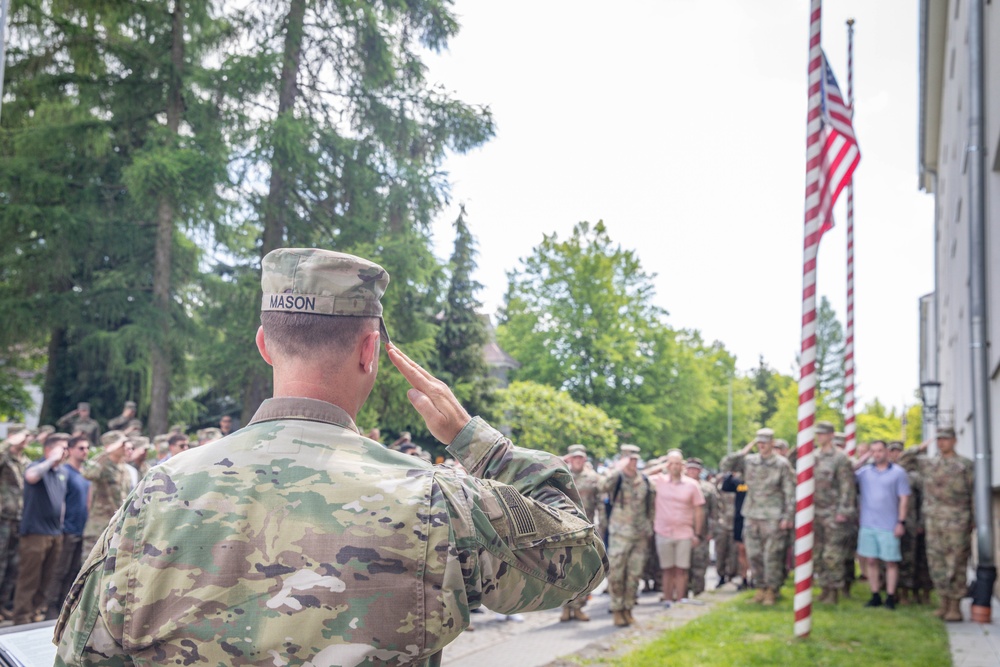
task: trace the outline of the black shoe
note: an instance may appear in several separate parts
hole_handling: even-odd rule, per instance
[[[881,597],[879,593],[874,593],[871,598],[864,606],[867,607],[879,607],[883,605]]]
[[[895,610],[897,602],[896,596],[892,594],[888,594],[886,598],[884,606],[888,609]]]
[[[720,587],[726,583],[726,577],[723,575],[721,575],[717,584],[717,587]]]

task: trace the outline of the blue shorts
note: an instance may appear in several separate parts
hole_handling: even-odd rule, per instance
[[[862,526],[859,531],[857,552],[861,557],[874,558],[887,562],[901,562],[900,539],[896,537],[892,531],[886,531]]]

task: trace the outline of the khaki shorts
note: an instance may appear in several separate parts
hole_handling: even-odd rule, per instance
[[[686,569],[690,569],[691,563],[692,539],[673,539],[655,535],[655,543],[661,569],[675,568]]]

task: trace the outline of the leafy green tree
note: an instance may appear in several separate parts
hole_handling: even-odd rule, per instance
[[[239,53],[229,60],[249,112],[240,125],[246,146],[242,172],[266,178],[266,188],[255,187],[259,180],[250,179],[250,211],[261,223],[255,255],[241,259],[255,268],[261,256],[282,245],[315,245],[364,255],[380,262],[396,278],[384,305],[392,334],[412,353],[433,348],[443,272],[430,250],[428,227],[447,196],[447,179],[440,167],[446,151],[464,152],[486,141],[494,133],[489,109],[464,104],[427,81],[422,53],[442,50],[459,26],[449,6],[437,0],[368,3],[291,1],[252,4],[240,15],[251,51]],[[270,375],[263,362],[248,358],[241,369],[244,418],[248,417],[269,393]],[[381,419],[411,421],[416,415],[397,393],[397,383],[386,393],[377,388],[370,403]],[[244,327],[254,327],[259,309],[248,313]]]
[[[520,446],[562,454],[568,445],[578,443],[586,445],[590,454],[597,458],[611,457],[617,449],[619,422],[595,406],[582,405],[572,399],[568,393],[548,386],[528,381],[512,382],[507,388],[498,390],[499,405],[503,412],[514,443]]]
[[[879,439],[886,441],[899,440],[902,436],[902,424],[900,416],[896,414],[895,409],[889,410],[877,398],[865,405],[863,410],[856,414],[856,437],[858,442],[868,442]]]
[[[762,394],[761,413],[759,418],[761,423],[768,423],[777,410],[779,397],[789,382],[795,382],[791,377],[779,373],[768,365],[762,355],[757,366],[750,374],[754,387]]]
[[[475,256],[475,241],[465,221],[465,209],[463,205],[455,222],[456,238],[449,268],[450,274],[449,284],[436,341],[441,378],[451,386],[459,399],[472,414],[477,414],[489,419],[492,411],[492,380],[489,376],[484,354],[484,347],[488,341],[488,332],[483,315],[477,312],[482,305],[475,296],[482,286],[471,277],[476,267]]]
[[[905,413],[907,421],[905,444],[907,446],[919,444],[923,441],[923,423],[922,404],[917,403],[907,408]]]

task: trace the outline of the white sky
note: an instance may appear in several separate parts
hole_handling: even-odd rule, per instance
[[[430,77],[468,102],[490,105],[497,125],[497,137],[469,155],[449,157],[453,203],[435,222],[436,252],[445,259],[451,254],[457,205],[464,202],[479,248],[480,297],[490,313],[502,303],[509,271],[551,231],[565,238],[576,222],[604,220],[614,241],[638,252],[646,271],[656,273],[657,304],[669,310],[671,326],[699,329],[707,340],[722,340],[744,372],[757,365],[759,355],[778,370],[790,374],[800,345],[809,0],[679,0],[606,2],[549,0],[491,2],[455,0],[462,29],[445,54],[428,58]],[[914,403],[918,379],[918,297],[933,290],[933,200],[917,190],[917,4],[911,0],[828,0],[823,6],[823,45],[846,96],[846,18],[855,17],[855,127],[863,157],[855,176],[856,379],[859,407],[875,397],[892,406]],[[823,238],[819,259],[818,292],[829,297],[843,323],[846,313],[846,193],[836,208],[836,227]]]

